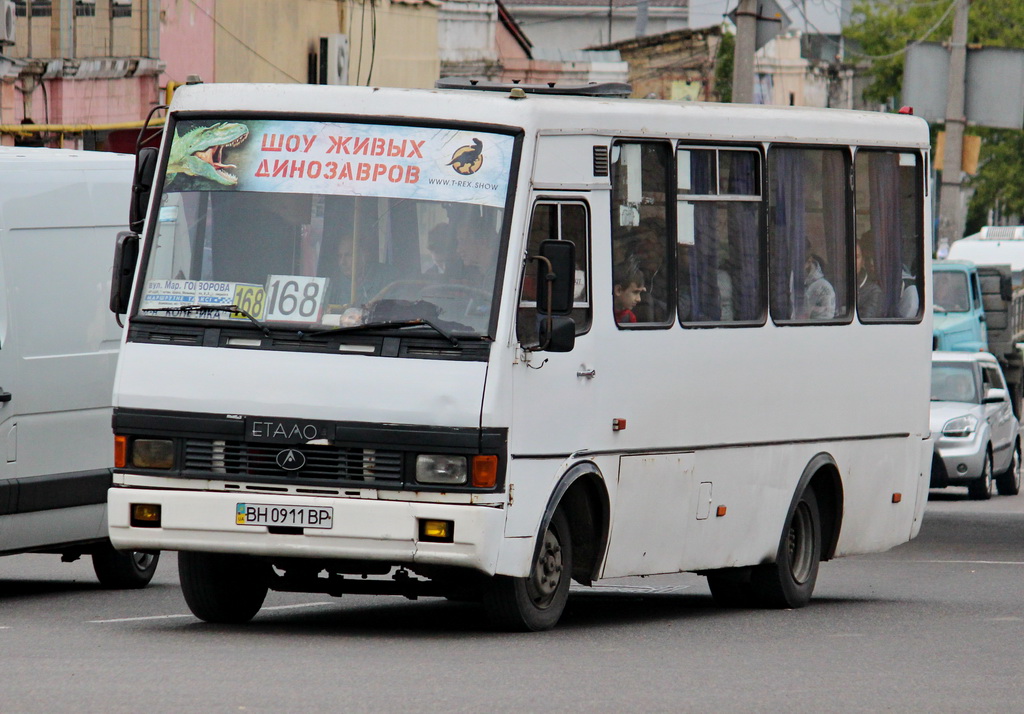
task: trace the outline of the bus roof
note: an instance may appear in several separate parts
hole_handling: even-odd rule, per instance
[[[293,119],[297,111],[310,114],[410,118],[450,121],[465,121],[520,127],[529,132],[564,134],[598,134],[701,139],[788,142],[922,148],[929,147],[928,125],[921,117],[873,112],[831,109],[532,94],[517,98],[503,92],[455,89],[406,89],[346,86],[220,83],[188,85],[176,89],[171,111],[282,113]]]

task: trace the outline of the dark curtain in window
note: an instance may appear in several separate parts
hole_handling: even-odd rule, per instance
[[[836,291],[836,316],[846,314],[849,307],[846,270],[847,257],[846,252],[846,199],[845,162],[841,151],[822,151],[822,197],[826,252],[826,258],[829,268],[829,278]]]
[[[774,149],[771,154],[772,174],[771,185],[774,201],[774,211],[772,218],[770,252],[772,307],[772,315],[778,319],[791,319],[806,312],[803,287],[804,273],[803,267],[806,257],[806,244],[803,151],[795,149]]]
[[[900,193],[898,155],[891,152],[869,152],[870,209],[871,227],[874,238],[874,260],[878,282],[882,292],[881,315],[887,317],[896,316],[902,285],[902,242],[900,238],[900,215],[899,211]]]
[[[720,299],[717,276],[718,266],[718,248],[715,227],[715,204],[708,202],[696,202],[694,206],[694,244],[690,266],[691,295],[693,299],[691,319],[695,321],[716,321],[721,319]],[[712,195],[716,193],[714,162],[715,153],[694,151],[694,159],[706,157],[710,160],[691,160],[691,189],[695,195]]]
[[[747,202],[729,202],[727,206],[731,259],[736,267],[732,290],[734,319],[741,321],[758,319],[760,315],[760,258],[758,242],[759,203]],[[752,152],[727,152],[730,163],[728,193],[738,195],[759,195],[760,188],[757,184],[758,175],[757,168],[758,156]]]

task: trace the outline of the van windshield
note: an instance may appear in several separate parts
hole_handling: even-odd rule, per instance
[[[459,335],[487,335],[500,278],[501,242],[514,144],[513,136],[470,130],[342,123],[245,119],[238,121],[189,120],[176,122],[158,212],[158,219],[143,278],[139,311],[159,317],[229,321],[244,326],[250,319],[222,308],[237,305],[258,321],[303,330],[425,320]]]
[[[969,312],[971,303],[969,295],[967,274],[959,271],[937,271],[933,272],[934,310],[942,312]]]

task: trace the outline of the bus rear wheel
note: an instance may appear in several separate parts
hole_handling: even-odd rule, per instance
[[[805,606],[809,601],[815,585],[821,557],[821,530],[819,510],[814,490],[807,488],[797,503],[783,532],[777,554],[775,563],[760,565],[752,568],[750,585],[752,598],[762,607],[777,608],[796,608]]]
[[[491,622],[500,629],[515,631],[540,631],[554,628],[566,606],[572,571],[572,547],[569,523],[560,508],[555,511],[550,523],[540,536],[541,540],[529,577],[520,578],[498,575],[494,576],[486,587],[483,598],[483,605]]]
[[[262,561],[246,556],[190,552],[179,552],[178,557],[179,578],[185,600],[192,613],[201,620],[212,623],[238,624],[250,621],[261,608],[269,588],[270,565]]]

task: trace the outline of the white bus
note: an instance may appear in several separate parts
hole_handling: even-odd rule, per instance
[[[177,90],[158,157],[143,157],[155,169],[144,236],[122,235],[111,308],[128,316],[113,398],[117,466],[109,500],[110,537],[118,548],[178,551],[181,585],[191,611],[206,622],[244,622],[257,614],[268,590],[477,598],[498,627],[539,631],[556,625],[574,581],[693,571],[706,575],[715,600],[726,605],[797,607],[808,603],[822,559],[889,549],[917,534],[927,493],[931,454],[928,419],[931,318],[926,305],[930,259],[927,125],[918,117],[842,111],[630,100],[614,96],[622,86],[527,87],[453,84],[454,88],[423,90],[301,86],[195,85]]]

